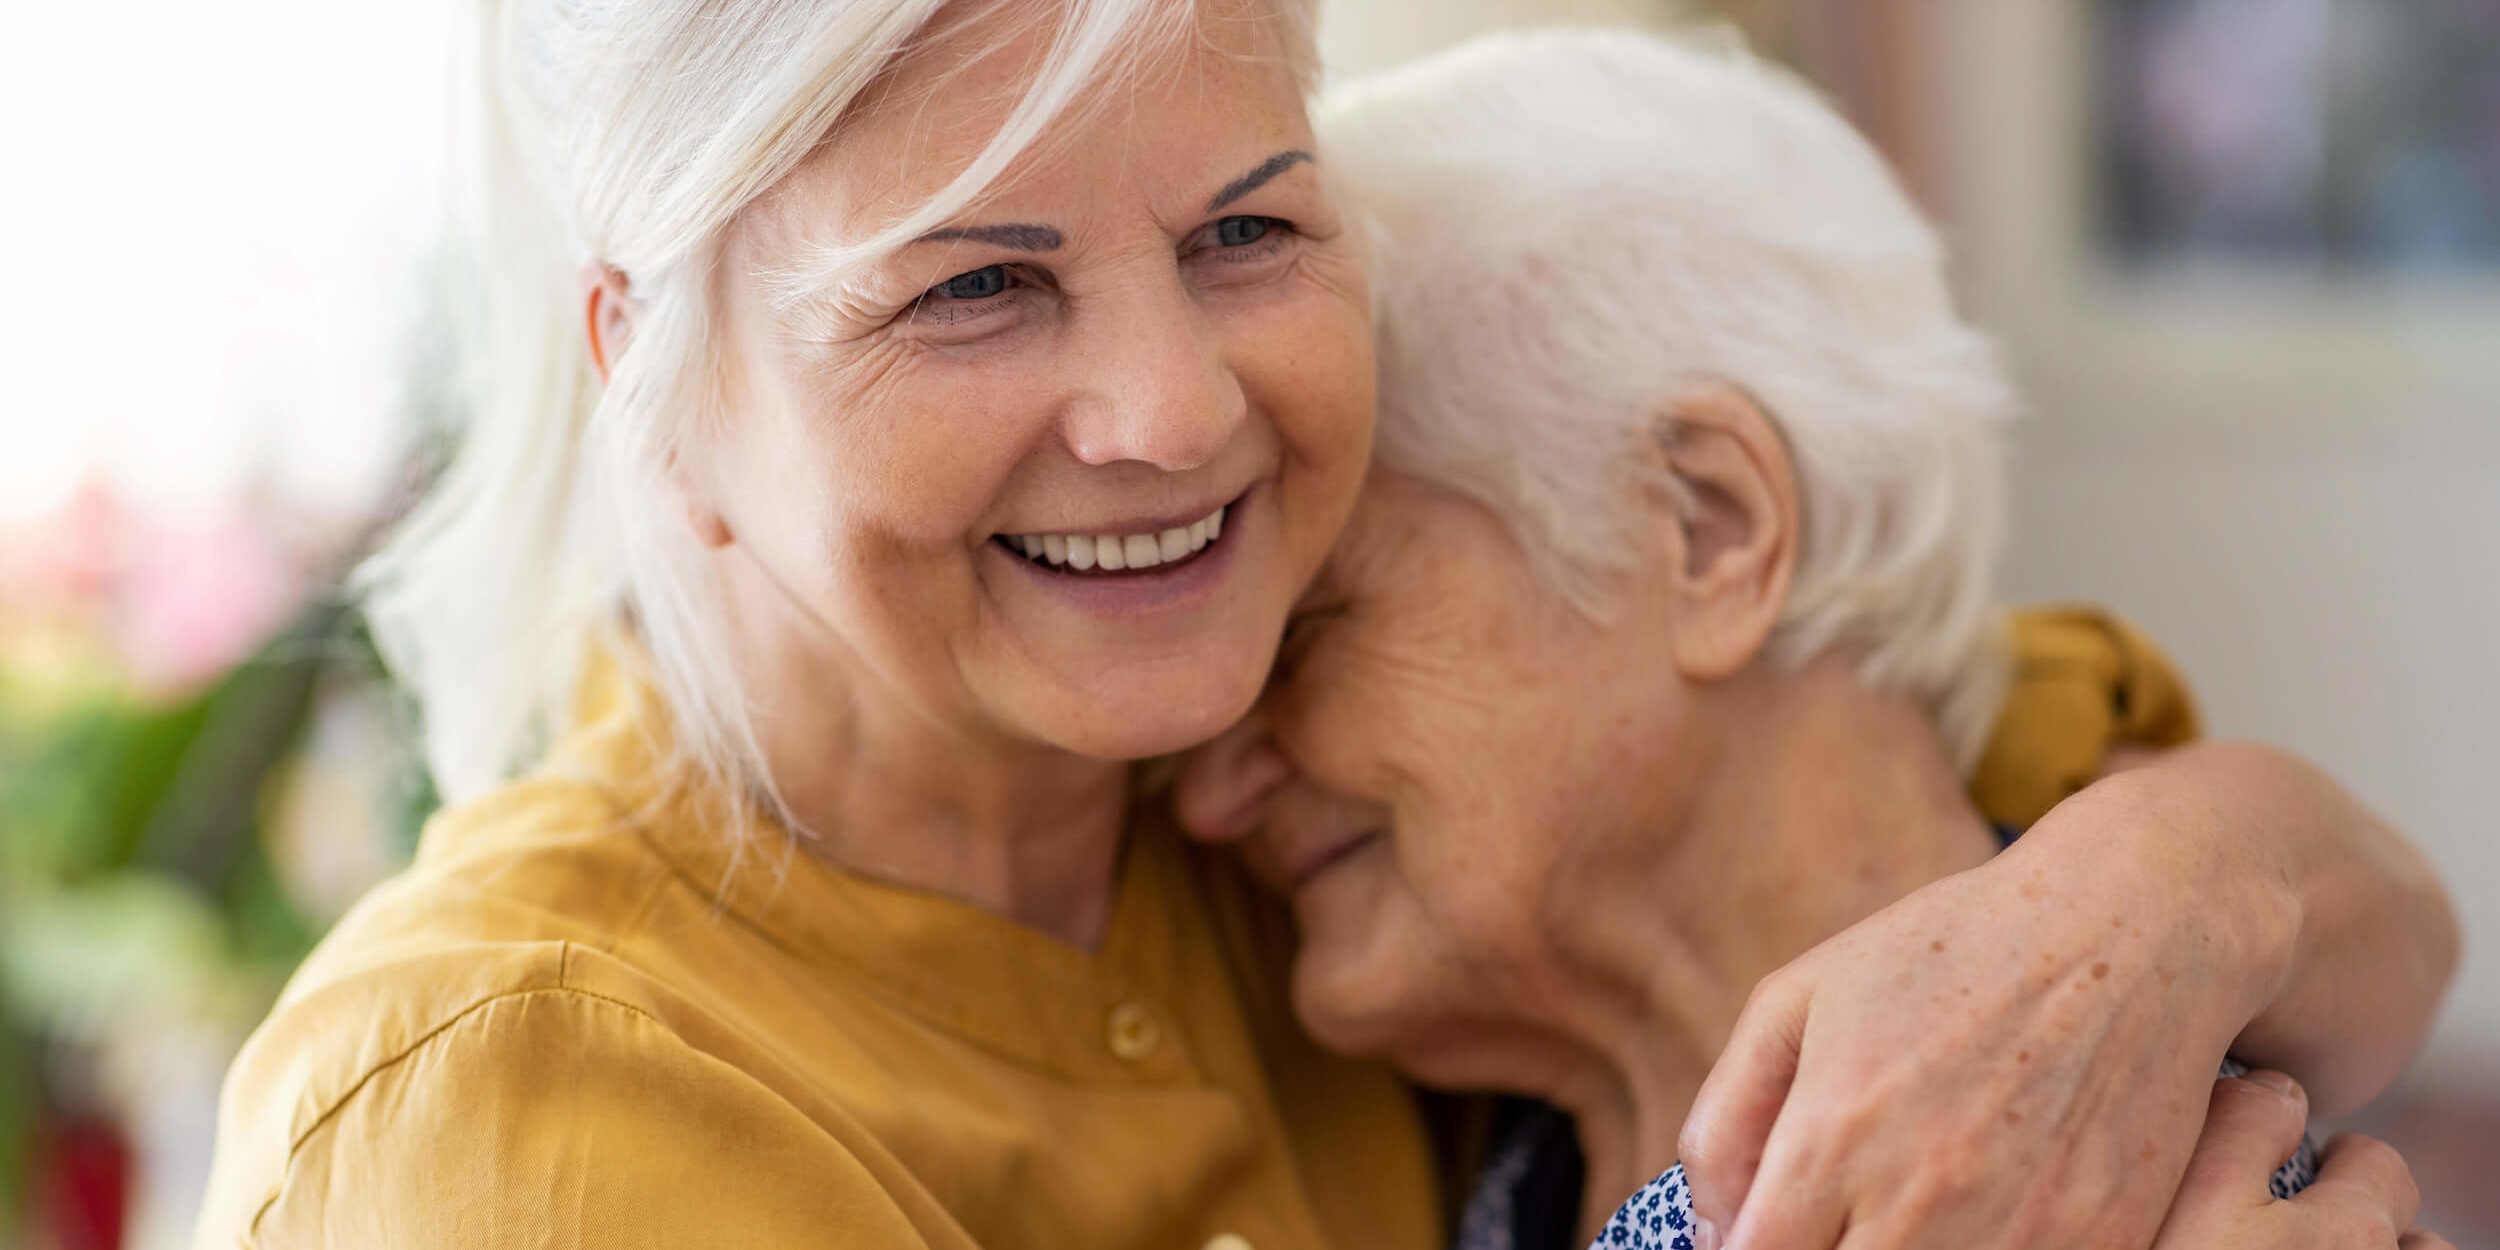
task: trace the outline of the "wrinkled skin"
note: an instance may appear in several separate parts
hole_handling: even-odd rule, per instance
[[[1183,822],[1204,837],[1240,838],[1251,866],[1291,897],[1306,937],[1295,980],[1297,1010],[1325,1042],[1391,1058],[1433,1084],[1538,1092],[1575,1111],[1591,1156],[1590,1224],[1619,1197],[1719,1124],[1747,1124],[1753,1154],[1685,1156],[1698,1196],[1707,1176],[1741,1245],[2152,1245],[2200,1130],[2213,1067],[2284,974],[2290,916],[2280,875],[2249,866],[2219,832],[2147,814],[2181,774],[2196,782],[2235,758],[2191,754],[2088,791],[2002,856],[1933,754],[1900,749],[1925,731],[1917,714],[1852,696],[1845,669],[1782,677],[1710,669],[1739,610],[1694,599],[1758,589],[1682,585],[1685,551],[1672,538],[1654,579],[1636,577],[1601,626],[1551,600],[1504,529],[1479,506],[1393,474],[1378,473],[1294,636],[1260,722],[1218,741],[1186,769],[1178,796]],[[1777,801],[1725,840],[1695,835],[1695,811],[1730,801],[1705,779],[1748,766],[1733,741],[1776,732],[1839,747],[1816,772],[1745,776]],[[1897,842],[1870,830],[1868,816],[1913,807],[1935,818]],[[1745,1204],[1757,1174],[1820,1202]],[[1811,714],[1792,724],[1762,686],[1794,681]],[[1722,1045],[1738,1060],[1709,1079],[1716,1103],[1681,1121]],[[1847,801],[1815,822],[1779,820],[1826,788]],[[1869,776],[1843,779],[1856,755],[1874,762]],[[1747,538],[1709,540],[1743,558]]]

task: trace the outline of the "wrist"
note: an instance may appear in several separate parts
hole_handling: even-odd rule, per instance
[[[2238,836],[2223,815],[2228,797],[2215,794],[2209,777],[2187,778],[2167,761],[2105,777],[2070,797],[2041,820],[2019,844],[2051,861],[2056,876],[2125,909],[2112,917],[2117,935],[2143,938],[2164,986],[2190,989],[2211,1012],[2214,1039],[2225,1046],[2280,996],[2294,962],[2303,920],[2303,902],[2290,870],[2263,843]]]

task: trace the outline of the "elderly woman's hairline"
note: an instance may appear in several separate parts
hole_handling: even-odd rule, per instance
[[[1989,349],[1951,312],[1932,235],[1866,145],[1789,77],[1750,59],[1621,33],[1557,32],[1490,39],[1331,97],[1321,110],[1323,133],[1386,234],[1375,276],[1383,347],[1379,455],[1385,465],[1458,488],[1501,514],[1568,596],[1595,603],[1591,578],[1619,559],[1620,455],[1671,404],[1716,381],[1742,387],[1769,413],[1795,460],[1804,504],[1797,576],[1772,649],[1790,664],[1849,640],[1867,640],[1869,684],[1912,694],[1933,710],[1957,760],[1974,762],[2003,672],[1992,642],[1989,588],[2000,513],[1993,429],[2011,405]],[[1648,233],[1626,238],[1591,227],[1591,216],[1662,184]],[[1812,211],[1757,201],[1774,184]],[[1850,301],[1887,299],[1873,316]],[[1708,116],[1712,132],[1692,132],[1690,117]]]

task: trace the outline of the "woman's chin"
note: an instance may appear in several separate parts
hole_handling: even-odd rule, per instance
[[[1307,953],[1296,962],[1292,985],[1292,1000],[1296,1016],[1311,1037],[1329,1050],[1351,1056],[1378,1058],[1394,1051],[1400,1034],[1393,1019],[1378,1010],[1377,1002],[1365,1004],[1332,982],[1324,971],[1315,972]]]
[[[1384,1061],[1422,1085],[1454,1090],[1516,1089],[1519,1072],[1504,1069],[1500,1055],[1468,1044],[1475,1033],[1469,1021],[1456,1014],[1419,1009],[1423,1004],[1398,1005],[1379,998],[1367,1001],[1326,988],[1306,989],[1298,966],[1293,1004],[1298,1019],[1311,1038],[1330,1051],[1353,1057]]]
[[[1151,665],[1124,672],[1111,665],[1091,681],[1070,684],[1020,718],[1031,736],[1075,755],[1098,760],[1135,761],[1182,752],[1208,742],[1239,721],[1249,711],[1264,683],[1266,655],[1255,665]]]
[[[1237,720],[1237,716],[1229,718],[1179,718],[1149,723],[1135,723],[1104,729],[1088,727],[1050,738],[1051,744],[1080,757],[1101,761],[1131,763],[1180,754],[1208,742]]]
[[[1296,959],[1291,984],[1294,1012],[1314,1040],[1339,1053],[1369,1058],[1396,1057],[1411,1049],[1428,1028],[1427,1013],[1412,1011],[1414,990],[1353,952],[1331,947],[1324,936],[1314,939],[1307,933]]]

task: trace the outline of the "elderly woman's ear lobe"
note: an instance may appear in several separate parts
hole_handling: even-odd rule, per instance
[[[585,263],[579,273],[584,302],[585,334],[591,360],[604,384],[611,376],[613,365],[630,341],[636,304],[627,275],[616,267],[594,259]],[[669,496],[690,529],[704,546],[718,549],[734,540],[726,519],[706,501],[706,497],[689,475],[689,467],[672,453],[665,474]]]
[[[682,471],[673,466],[669,478],[669,491],[684,521],[699,543],[708,548],[716,549],[728,547],[736,538],[726,518],[709,504],[692,488]]]
[[[1675,402],[1656,452],[1674,486],[1660,502],[1666,541],[1663,561],[1673,600],[1672,649],[1679,667],[1690,680],[1710,680],[1732,676],[1753,662],[1780,619],[1794,570],[1801,516],[1793,461],[1773,420],[1748,396],[1731,388],[1718,388]]]

